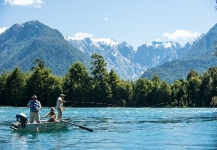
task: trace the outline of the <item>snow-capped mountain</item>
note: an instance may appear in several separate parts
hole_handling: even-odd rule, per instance
[[[174,51],[162,60],[159,65],[161,65],[167,62],[170,62],[174,60],[180,60],[188,53],[192,46],[194,42],[189,42],[185,44],[185,46],[180,48],[175,51]]]
[[[87,55],[90,56],[95,53],[96,53],[104,57],[104,58],[107,63],[107,70],[113,69],[119,76],[119,77],[123,79],[134,80],[141,76],[143,72],[150,68],[158,66],[161,62],[163,60],[167,57],[173,53],[177,53],[177,50],[181,48],[181,45],[177,43],[171,42],[156,42],[148,43],[144,44],[141,46],[136,50],[134,50],[132,46],[131,46],[125,42],[118,42],[112,39],[104,38],[97,39],[85,38],[72,38],[66,37],[65,39],[73,46],[75,47]]]
[[[159,42],[153,41],[155,42],[149,43],[144,44],[139,47],[138,48],[135,55],[135,62],[140,64],[141,66],[145,66],[148,68],[146,69],[152,68],[158,66],[161,62],[163,60],[170,55],[176,53],[179,48],[180,50],[181,46],[181,45],[175,42]]]
[[[90,56],[95,53],[103,56],[108,65],[107,66],[107,70],[113,69],[118,74],[121,79],[128,80],[135,80],[139,77],[150,78],[155,74],[159,75],[159,77],[171,83],[174,79],[184,78],[190,69],[193,69],[201,73],[211,67],[216,66],[217,60],[215,55],[217,36],[217,24],[212,27],[208,33],[202,35],[191,43],[187,43],[183,48],[178,43],[170,42],[158,42],[146,43],[140,46],[136,50],[131,46],[125,42],[118,42],[114,40],[105,38],[98,39],[84,38],[80,39],[66,38],[57,30],[49,27],[38,21],[31,21],[19,24],[15,24],[0,34],[0,70],[10,71],[17,66],[21,68],[24,71],[29,71],[32,67],[32,63],[37,57],[44,61],[47,67],[50,68],[55,75],[62,76],[66,74],[70,65],[77,61],[81,62],[88,68],[90,68]],[[60,58],[62,61],[59,63]]]
[[[139,74],[135,74],[134,67],[135,69],[133,58],[134,60],[134,56],[135,52],[132,46],[129,45],[125,42],[118,42],[112,39],[104,38],[98,39],[82,38],[84,39],[72,38],[66,37],[65,39],[73,46],[75,47],[90,57],[91,55],[95,53],[100,55],[104,57],[104,58],[107,63],[107,69],[109,72],[112,68],[122,79],[133,79],[139,76],[137,75]]]

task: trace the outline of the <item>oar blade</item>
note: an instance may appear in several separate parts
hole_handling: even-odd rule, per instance
[[[73,125],[85,130],[90,131],[88,132],[93,132],[93,129],[88,128],[83,126],[77,125],[73,123],[70,124]]]
[[[93,129],[91,129],[81,126],[79,126],[79,127],[88,131],[93,132]]]
[[[62,120],[62,122],[64,122],[78,127],[82,129],[86,130],[90,132],[93,132],[93,129],[88,128],[83,126],[77,125],[73,123],[66,121]]]

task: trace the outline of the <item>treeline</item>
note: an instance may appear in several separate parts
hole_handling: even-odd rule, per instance
[[[105,62],[103,57],[97,54],[93,54],[91,57],[91,63],[90,74],[82,63],[78,62],[73,63],[69,68],[65,76],[61,77],[53,75],[49,68],[47,68],[42,60],[38,59],[34,60],[36,64],[30,72],[24,73],[18,67],[7,74],[4,70],[0,75],[0,105],[3,106],[16,106],[14,107],[26,106],[32,95],[36,94],[42,105],[50,107],[56,105],[56,100],[60,93],[66,94],[66,100],[73,102],[65,104],[69,106],[80,107],[111,107],[115,106],[126,107],[208,107],[217,105],[217,67],[211,68],[201,76],[196,71],[190,70],[186,79],[182,79],[175,81],[170,85],[165,81],[161,81],[157,75],[154,75],[151,80],[145,78],[140,78],[134,82],[121,80],[113,70],[107,71],[106,69],[107,63]]]

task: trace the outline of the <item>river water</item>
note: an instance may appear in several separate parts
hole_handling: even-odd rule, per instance
[[[120,150],[147,150],[151,149],[158,150],[156,149],[169,150],[179,149],[183,150],[186,149],[217,150],[217,108],[66,108],[63,113],[63,117],[73,119],[73,123],[93,129],[95,132],[90,132],[79,128],[75,126],[71,126],[67,129],[41,133],[18,133],[13,131],[9,128],[11,123],[16,121],[15,115],[21,113],[21,112],[29,116],[29,108],[18,108],[2,107],[0,110],[0,149],[13,150],[25,150],[29,149],[46,150],[56,150],[61,149],[66,150],[70,149],[77,150],[84,150],[88,149],[97,150],[105,150],[109,149]],[[41,115],[46,114],[49,110],[49,108],[41,108]]]

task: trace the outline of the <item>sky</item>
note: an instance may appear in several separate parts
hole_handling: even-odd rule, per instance
[[[23,23],[32,20],[37,20],[50,27],[58,30],[66,37],[74,37],[79,38],[88,37],[97,39],[100,38],[110,38],[118,42],[125,42],[132,46],[136,49],[143,44],[158,41],[164,42],[169,41],[179,42],[183,46],[188,42],[194,40],[202,34],[208,32],[217,22],[217,10],[215,10],[216,0],[0,0],[0,33],[1,33],[8,28],[17,23]]]

